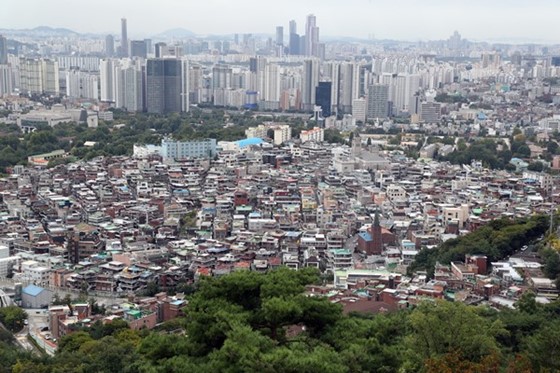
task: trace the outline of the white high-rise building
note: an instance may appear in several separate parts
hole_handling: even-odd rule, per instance
[[[330,81],[331,83],[331,113],[336,114],[338,111],[339,102],[340,98],[339,94],[340,92],[339,86],[340,80],[340,63],[332,61],[324,64],[324,69],[323,80]]]
[[[367,106],[367,101],[362,97],[360,98],[354,99],[352,103],[352,116],[356,121],[360,121],[364,124],[366,120]]]
[[[116,102],[115,91],[115,74],[118,61],[113,59],[102,59],[100,62],[100,100],[104,102]]]
[[[358,98],[359,88],[359,65],[353,62],[348,63],[344,63],[340,66],[341,71],[340,96],[339,103],[340,101],[339,108],[342,113],[352,113],[352,103],[354,99]]]
[[[264,90],[264,99],[267,110],[268,109],[274,110],[279,108],[280,102],[280,69],[278,65],[270,63],[266,65],[265,70],[264,77],[265,75],[264,83],[265,81]]]
[[[0,97],[5,94],[11,94],[14,89],[14,80],[12,67],[8,65],[0,65]]]
[[[66,95],[71,98],[75,98],[97,100],[99,99],[99,76],[74,69],[66,71],[65,75],[66,83]]]
[[[181,108],[183,112],[188,112],[190,109],[190,65],[187,59],[182,59],[181,62]]]
[[[116,68],[115,73],[115,103],[117,107],[126,109],[128,111],[142,111],[144,107],[142,92],[142,83],[143,77],[141,64],[137,61],[126,60],[126,62]]]

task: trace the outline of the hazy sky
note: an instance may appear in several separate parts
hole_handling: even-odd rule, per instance
[[[306,15],[312,13],[316,15],[321,35],[367,37],[372,34],[379,39],[386,38],[404,40],[446,39],[457,29],[464,38],[475,40],[491,40],[560,42],[557,19],[560,14],[560,0],[554,0],[312,0],[95,0],[91,1],[75,0],[0,0],[0,28],[31,28],[41,25],[69,28],[79,32],[110,33],[120,33],[120,17],[128,18],[129,38],[149,36],[171,28],[182,27],[199,34],[252,33],[274,33],[275,26],[283,25],[287,34],[289,20],[295,19],[298,25],[298,33],[303,33]]]

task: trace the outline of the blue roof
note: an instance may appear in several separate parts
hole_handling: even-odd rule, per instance
[[[359,233],[359,237],[365,241],[373,241],[373,239],[369,232],[363,232],[361,233]]]
[[[242,148],[253,145],[259,145],[263,143],[264,141],[260,138],[252,137],[254,138],[249,138],[237,141],[236,142],[240,149],[241,148]]]
[[[44,289],[38,286],[30,284],[21,291],[24,293],[31,296],[36,296],[40,294]]]

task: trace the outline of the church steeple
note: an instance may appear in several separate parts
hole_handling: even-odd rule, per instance
[[[375,212],[373,226],[376,227],[380,227],[379,212],[379,211],[377,208]]]
[[[383,248],[383,242],[382,229],[380,223],[379,211],[380,210],[376,209],[373,223],[371,227],[371,233],[372,241],[371,254],[378,255],[382,254]]]

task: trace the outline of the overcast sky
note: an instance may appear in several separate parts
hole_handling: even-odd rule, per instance
[[[71,0],[0,0],[0,28],[31,28],[42,25],[68,28],[80,32],[107,33],[120,33],[120,17],[127,17],[129,38],[150,36],[178,26],[200,34],[261,33],[274,33],[275,26],[282,25],[287,33],[289,20],[295,19],[298,25],[298,33],[303,34],[306,14],[312,13],[316,15],[321,36],[351,36],[365,38],[373,34],[377,39],[418,40],[446,39],[457,29],[465,39],[475,40],[534,42],[560,42],[557,19],[560,14],[560,0],[554,0],[300,0],[99,0],[95,1]]]

